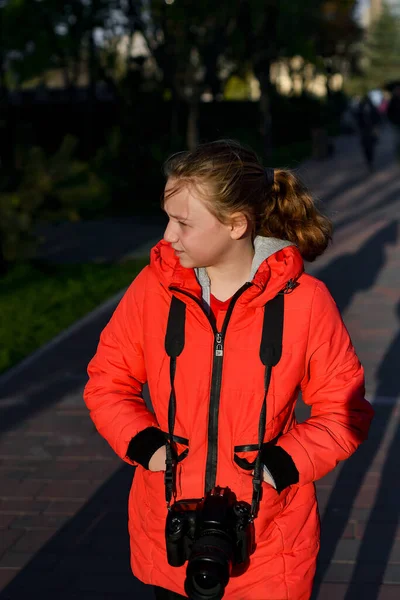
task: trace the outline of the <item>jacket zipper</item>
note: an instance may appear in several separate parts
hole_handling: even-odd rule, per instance
[[[208,435],[208,447],[206,463],[205,486],[205,494],[215,487],[216,479],[218,452],[218,433],[219,411],[224,351],[224,341],[228,324],[235,304],[238,299],[245,290],[252,285],[249,281],[234,294],[225,317],[221,332],[218,332],[210,319],[201,302],[194,296],[177,288],[170,287],[170,291],[175,291],[189,297],[197,303],[203,311],[212,328],[214,335],[214,347],[210,397],[209,408]]]

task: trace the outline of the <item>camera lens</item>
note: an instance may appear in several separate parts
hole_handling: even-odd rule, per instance
[[[185,590],[188,596],[193,600],[219,600],[223,597],[227,580],[227,574],[218,564],[208,561],[197,563],[192,572],[188,574],[185,583]]]
[[[193,586],[196,591],[207,596],[210,594],[214,595],[220,591],[221,587],[221,582],[216,576],[211,573],[197,573],[193,578]]]
[[[198,539],[194,545],[189,559],[186,573],[185,588],[187,595],[194,600],[219,600],[223,597],[226,585],[228,584],[232,563],[232,541],[226,538],[213,535],[207,535]]]
[[[202,592],[203,590],[207,592],[220,589],[220,581],[213,575],[209,573],[198,573],[193,578],[193,584],[196,590]]]

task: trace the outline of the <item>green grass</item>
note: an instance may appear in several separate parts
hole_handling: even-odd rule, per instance
[[[97,264],[73,265],[25,264],[13,267],[0,281],[0,373],[10,368],[110,297],[123,288],[128,286],[147,261],[134,260],[115,265]]]

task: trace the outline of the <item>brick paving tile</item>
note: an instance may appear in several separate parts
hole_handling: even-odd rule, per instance
[[[362,544],[362,539],[341,539],[337,544],[333,558],[333,561],[339,561],[352,562],[356,561],[358,553]],[[378,543],[369,547],[368,553],[364,553],[363,558],[364,561],[370,563],[379,563],[382,555],[382,549]],[[388,563],[393,563],[400,562],[400,542],[394,542],[392,545],[388,560]],[[322,546],[319,559],[324,560],[324,549]]]
[[[19,571],[19,569],[4,568],[0,568],[0,591],[3,589],[12,581]]]
[[[347,584],[333,583],[325,583],[320,586],[318,595],[312,599],[315,600],[362,600],[366,598],[370,600],[373,598],[377,600],[399,600],[400,596],[400,586],[396,586],[382,585],[375,595],[375,589],[373,596],[369,594],[370,588],[367,586],[362,584],[352,587],[353,598],[350,598],[347,594],[349,589]]]
[[[43,516],[67,515],[70,516],[77,514],[82,507],[85,503],[86,499],[82,500],[70,499],[66,501],[62,499],[57,501],[54,500],[50,502],[49,506],[43,511]]]
[[[53,500],[60,499],[63,501],[69,499],[85,500],[93,494],[99,486],[99,482],[71,481],[57,481],[55,482],[51,482],[42,487],[40,494],[37,496],[38,500]]]
[[[35,514],[27,515],[16,517],[9,526],[14,529],[39,530],[59,528],[67,522],[70,517],[66,515],[55,515]]]
[[[48,463],[36,465],[32,470],[30,474],[30,477],[35,480],[46,480],[53,481],[61,477],[67,477],[69,478],[75,476],[78,471],[80,467],[80,463],[77,461],[64,461],[62,470],[60,468],[59,463],[55,462]]]
[[[29,465],[26,463],[21,463],[20,459],[16,460],[8,459],[6,461],[2,460],[0,462],[0,476],[7,475],[7,471],[16,471],[33,472],[37,468],[36,465]]]
[[[44,486],[43,482],[27,480],[21,481],[6,480],[3,487],[0,493],[0,498],[6,500],[13,500],[28,499],[35,498]]]
[[[21,569],[26,566],[33,557],[35,553],[17,553],[10,550],[5,552],[0,559],[0,568],[13,569]]]
[[[0,501],[0,514],[25,515],[36,515],[47,508],[50,503],[48,500],[26,499],[20,500],[22,499],[10,500],[8,499]]]
[[[36,468],[28,469],[23,467],[21,468],[14,468],[8,469],[4,468],[0,468],[0,477],[5,480],[9,480],[22,481],[28,478],[35,472]]]
[[[384,585],[381,589],[377,600],[399,600],[400,596],[400,585],[396,586],[388,585]]]
[[[391,523],[374,523],[368,522],[368,529],[374,539],[385,538],[390,535],[393,539],[393,541],[400,541],[400,524],[398,525]],[[356,533],[355,537],[362,539],[365,535],[366,531],[367,523],[359,521],[355,523],[355,527]]]
[[[13,552],[20,553],[34,553],[38,552],[45,543],[49,541],[51,537],[57,533],[57,529],[47,529],[45,530],[36,530],[24,531],[22,535],[18,539],[11,548]],[[18,531],[17,529],[12,531]]]
[[[346,591],[348,587],[347,584],[329,583],[323,583],[320,587],[318,595],[313,600],[345,600]]]
[[[1,531],[0,538],[0,556],[2,556],[9,548],[13,546],[18,539],[23,535],[22,531],[8,529]]]
[[[396,564],[387,564],[387,567],[386,567],[384,579],[385,583],[391,584],[400,585],[400,562]]]
[[[0,512],[0,529],[5,529],[9,527],[10,523],[14,520],[15,516],[16,515],[10,514],[1,514]]]

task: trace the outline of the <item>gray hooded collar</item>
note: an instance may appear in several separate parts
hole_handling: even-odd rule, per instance
[[[257,236],[254,241],[254,246],[255,252],[252,263],[250,275],[248,281],[251,282],[260,266],[266,259],[285,247],[295,245],[291,242],[270,237]],[[209,313],[210,308],[211,284],[205,267],[194,269],[198,281],[202,289],[202,298],[206,309]]]

